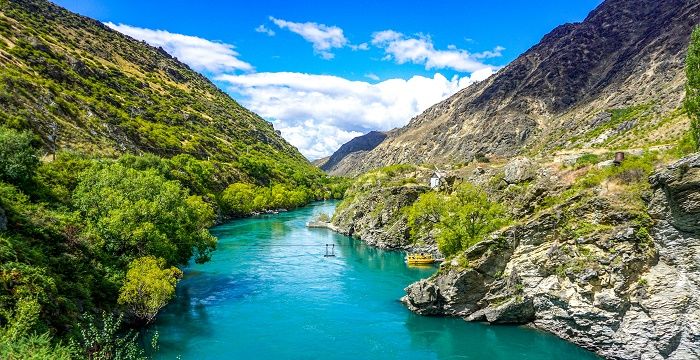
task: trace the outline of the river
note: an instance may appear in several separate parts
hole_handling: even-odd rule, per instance
[[[459,319],[422,317],[407,311],[398,300],[403,294],[403,288],[412,282],[431,275],[436,268],[408,268],[403,261],[403,253],[370,248],[359,241],[322,229],[307,229],[304,224],[320,212],[332,213],[336,203],[324,202],[289,212],[233,221],[211,230],[219,239],[219,246],[209,263],[192,265],[184,269],[185,276],[178,286],[176,299],[162,311],[152,329],[160,333],[160,349],[154,356],[159,359],[268,359],[518,359],[598,359],[593,354],[546,333],[523,327],[497,326],[466,322]],[[325,244],[335,244],[335,257],[324,257]]]

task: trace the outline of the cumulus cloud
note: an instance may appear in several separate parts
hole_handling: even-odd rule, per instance
[[[495,69],[479,60],[501,56],[501,52],[506,49],[500,46],[490,51],[472,54],[453,45],[448,46],[446,50],[437,50],[429,36],[419,35],[410,37],[390,29],[372,34],[372,44],[384,50],[385,54],[384,60],[393,60],[399,64],[411,63],[424,65],[427,70],[449,68],[457,71],[470,73],[486,69]]]
[[[470,76],[447,78],[438,73],[431,77],[415,76],[407,80],[399,79],[388,79],[383,81],[375,74],[369,73],[364,76],[376,82],[354,81],[335,76],[285,72],[272,72],[254,73],[252,65],[238,59],[239,55],[232,45],[165,31],[145,29],[121,24],[105,23],[109,27],[155,46],[159,46],[197,70],[208,71],[210,76],[221,84],[247,107],[273,122],[284,138],[310,159],[320,158],[329,155],[350,139],[372,130],[386,130],[404,125],[413,117],[432,105],[474,82],[485,79],[493,73],[493,68],[485,65],[471,67]],[[285,23],[289,27],[307,35],[317,51],[322,52],[343,46],[351,47],[340,31],[330,31],[331,27],[315,24],[320,33],[304,28],[305,24]],[[389,31],[375,34],[373,41],[380,44],[387,44],[408,39],[403,34]],[[503,48],[495,48],[492,53],[486,52],[477,55],[485,58],[496,56]],[[368,45],[359,44],[356,50],[364,50]],[[328,33],[335,34],[336,40],[329,39]],[[437,52],[431,44],[427,48]],[[463,50],[447,49],[459,53]],[[264,28],[259,28],[261,32],[266,33]],[[240,70],[247,71],[241,75]],[[426,68],[429,62],[426,57]]]
[[[212,41],[197,37],[173,33],[162,30],[155,30],[108,22],[104,24],[114,30],[115,30],[156,47],[161,47],[167,52],[196,70],[217,73],[240,70],[245,71],[253,71],[252,65],[238,58],[238,53],[233,45]]]
[[[275,36],[276,34],[273,30],[268,28],[263,24],[262,24],[255,28],[255,31],[259,33],[263,33],[269,36]]]
[[[330,155],[343,143],[360,134],[373,130],[386,130],[404,125],[413,117],[432,105],[474,82],[489,77],[491,69],[483,69],[467,77],[455,77],[448,79],[439,73],[430,78],[416,75],[408,80],[390,79],[374,84],[362,81],[353,81],[334,76],[285,72],[219,76],[215,79],[228,85],[228,91],[241,95],[242,103],[264,117],[271,120],[286,139],[299,148],[304,155],[312,159]]]
[[[349,45],[350,48],[354,51],[364,51],[369,50],[369,44],[367,43],[360,43],[362,44],[354,45]]]
[[[329,26],[312,22],[299,23],[270,17],[270,20],[281,29],[286,29],[301,36],[307,41],[313,44],[313,48],[315,52],[325,59],[332,59],[335,55],[330,51],[335,48],[342,48],[350,43],[345,36],[342,29],[336,26]]]

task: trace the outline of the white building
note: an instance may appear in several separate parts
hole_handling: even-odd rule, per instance
[[[444,172],[439,171],[435,171],[431,177],[430,180],[430,187],[433,189],[440,187],[442,183],[446,176],[446,173]]]

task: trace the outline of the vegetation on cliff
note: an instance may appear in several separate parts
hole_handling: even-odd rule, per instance
[[[409,229],[414,239],[435,229],[437,233],[436,240],[439,251],[446,256],[452,256],[484,239],[486,235],[506,224],[508,220],[507,213],[501,204],[489,200],[487,194],[482,190],[469,183],[463,183],[452,192],[448,194],[435,192],[429,192],[421,195],[417,201],[407,208]]]
[[[690,142],[696,151],[700,151],[700,27],[696,27],[692,34],[686,62],[686,70],[687,82],[686,86],[685,109],[691,119],[690,131],[689,134]]]

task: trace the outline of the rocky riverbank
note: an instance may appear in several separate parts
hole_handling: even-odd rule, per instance
[[[459,316],[471,321],[498,323],[529,324],[557,335],[610,359],[700,359],[700,179],[700,155],[694,155],[656,172],[650,179],[651,189],[645,193],[646,211],[639,213],[625,202],[625,193],[614,194],[615,184],[607,184],[584,192],[497,233],[488,240],[471,247],[463,254],[469,265],[462,268],[456,259],[434,276],[410,285],[402,301],[412,310],[420,314],[439,316]]]
[[[402,301],[411,311],[427,316],[451,316],[497,324],[526,324],[548,331],[610,359],[683,359],[700,358],[700,186],[700,155],[691,156],[657,171],[647,180],[644,169],[654,161],[635,154],[630,166],[623,165],[610,172],[606,161],[584,165],[575,159],[566,164],[543,163],[526,159],[515,159],[507,163],[467,167],[453,172],[458,178],[475,184],[489,193],[489,197],[506,205],[514,220],[510,225],[489,235],[487,239],[448,259],[437,274],[408,286]],[[411,235],[405,209],[430,189],[424,185],[425,171],[414,168],[386,176],[378,171],[359,178],[327,227],[344,234],[357,237],[371,245],[385,248],[438,252],[432,232],[419,238]]]

